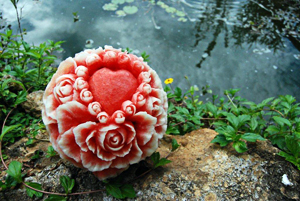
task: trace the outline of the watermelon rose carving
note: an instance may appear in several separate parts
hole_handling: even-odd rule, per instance
[[[70,57],[62,62],[46,88],[43,99],[44,107],[42,112],[43,120],[50,135],[50,140],[54,148],[63,159],[67,159],[75,165],[90,171],[101,180],[116,176],[125,170],[132,164],[137,163],[149,156],[158,148],[158,144],[166,130],[167,124],[167,98],[162,86],[161,81],[156,72],[147,65],[142,58],[105,45],[105,48],[89,49],[75,55],[75,59]]]

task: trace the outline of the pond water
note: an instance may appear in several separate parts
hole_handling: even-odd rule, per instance
[[[145,50],[150,56],[150,66],[156,70],[162,80],[170,77],[174,78],[173,87],[179,86],[185,89],[189,86],[184,77],[188,76],[191,84],[200,87],[209,85],[215,94],[222,95],[224,90],[232,88],[241,88],[239,95],[252,101],[258,102],[266,98],[281,95],[290,94],[300,100],[299,88],[300,84],[300,55],[298,43],[292,38],[283,35],[283,23],[276,19],[275,11],[280,5],[274,3],[270,0],[253,1],[249,0],[200,0],[160,1],[122,0],[126,3],[112,5],[110,0],[101,1],[89,0],[82,1],[76,0],[63,1],[47,0],[21,0],[18,5],[22,8],[22,28],[28,29],[25,38],[28,42],[38,44],[48,39],[66,41],[63,45],[64,51],[59,55],[59,59],[64,59],[88,47],[96,48],[100,46],[108,45],[124,48],[129,47],[134,53],[140,54]],[[17,25],[15,11],[12,5],[9,1],[0,0],[3,17],[16,29]],[[285,26],[292,16],[282,16],[287,18]],[[121,0],[112,1],[122,3]]]

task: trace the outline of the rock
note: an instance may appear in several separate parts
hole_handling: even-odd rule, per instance
[[[186,200],[202,200],[206,201],[225,200],[299,200],[300,194],[300,173],[294,166],[277,155],[279,150],[266,141],[248,144],[249,151],[240,155],[230,146],[222,148],[215,144],[210,143],[217,133],[215,131],[207,129],[201,129],[182,136],[173,136],[167,135],[164,137],[158,150],[162,157],[167,156],[171,147],[171,141],[174,137],[181,146],[167,158],[173,162],[162,167],[156,168],[146,175],[132,182],[133,186],[136,191],[137,197],[129,200],[177,200],[181,201]],[[47,166],[41,171],[31,175],[27,180],[41,182],[44,189],[50,191],[63,192],[62,188],[59,184],[59,177],[62,175],[68,175],[75,179],[76,183],[73,192],[82,192],[100,189],[104,189],[104,184],[96,179],[90,172],[75,167],[67,162],[59,164],[52,160],[53,164]],[[144,160],[138,164],[131,166],[128,170],[121,174],[123,181],[128,181],[149,169],[150,159],[147,164]],[[103,191],[90,194],[83,194],[75,196],[70,196],[69,200],[82,200],[86,201],[99,200],[116,200]],[[29,197],[25,195],[25,191],[19,190],[13,193],[13,190],[5,193],[13,200],[17,200],[22,194],[24,200]],[[292,185],[284,185],[282,182],[282,177],[285,173]],[[5,200],[1,195],[0,200]]]
[[[43,98],[44,91],[40,90],[39,91],[35,91],[31,93],[26,96],[27,100],[21,104],[24,110],[28,113],[35,117],[41,117],[41,111],[43,106],[43,102],[42,98]]]

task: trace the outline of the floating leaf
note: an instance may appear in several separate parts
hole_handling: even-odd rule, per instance
[[[111,3],[116,4],[124,4],[125,2],[125,0],[112,0]]]
[[[185,16],[185,13],[181,11],[178,11],[177,9],[176,14],[176,15],[180,17],[184,17]],[[184,19],[185,19],[186,18],[184,18]]]
[[[126,13],[122,10],[118,10],[117,12],[116,10],[116,14],[120,17],[126,16]]]
[[[111,3],[107,3],[109,4],[105,4],[102,8],[107,11],[113,11],[117,10],[118,6],[118,5]]]
[[[177,10],[173,7],[168,7],[164,10],[166,10],[166,12],[171,13],[175,13]]]
[[[123,9],[126,14],[135,14],[138,10],[139,9],[135,6],[125,6]]]

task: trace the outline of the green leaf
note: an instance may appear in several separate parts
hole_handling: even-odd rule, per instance
[[[173,138],[172,141],[172,150],[170,151],[174,151],[180,146],[177,142],[176,139]]]
[[[300,148],[298,140],[293,136],[286,135],[285,137],[286,145],[289,151],[293,154],[295,158],[298,158],[300,153]]]
[[[46,157],[49,158],[56,155],[56,153],[53,147],[51,146],[48,147],[48,148]]]
[[[246,143],[243,141],[237,141],[233,143],[233,146],[238,153],[242,153],[247,151],[248,150],[247,147]]]
[[[262,141],[266,140],[260,135],[255,133],[246,133],[242,135],[241,138],[247,141],[252,142],[256,142],[256,140],[260,140]]]
[[[160,157],[160,153],[158,152],[154,152],[150,157],[151,161],[155,164],[157,164],[159,161]]]
[[[212,113],[215,118],[217,115],[217,107],[211,103],[209,101],[207,104],[206,102],[206,107],[208,111]]]
[[[17,125],[8,126],[4,126],[4,127],[0,136],[0,141],[1,141],[5,134],[11,131],[16,128],[21,126],[21,124],[17,124]]]
[[[227,141],[233,140],[234,139],[236,135],[236,131],[233,127],[229,126],[225,126],[227,127],[218,127],[216,130],[216,132],[220,133],[218,134],[223,134],[226,138]]]
[[[18,183],[21,183],[22,181],[21,171],[22,167],[22,163],[21,163],[17,161],[12,161],[9,165],[8,169],[7,171],[8,175],[12,176]]]
[[[253,131],[257,128],[258,124],[258,123],[255,117],[252,117],[250,121],[250,125],[249,123],[251,131]]]
[[[280,130],[281,129],[275,126],[272,125],[270,126],[265,130],[268,132],[272,134],[273,133],[278,133]]]
[[[123,198],[134,198],[136,197],[136,193],[132,185],[128,184],[126,184],[121,187],[121,192],[123,196]]]
[[[43,200],[46,201],[67,201],[67,198],[62,196],[56,195],[49,195],[47,199]]]
[[[174,118],[180,122],[185,122],[186,120],[182,115],[178,114],[174,114],[169,116],[172,118]]]
[[[281,127],[282,126],[285,124],[289,126],[290,128],[291,124],[290,121],[284,118],[278,116],[274,116],[273,118],[277,124],[278,123]]]
[[[66,194],[71,193],[72,190],[75,184],[75,180],[70,178],[71,177],[65,176],[61,176],[60,178],[60,182],[63,187],[64,187]]]
[[[167,129],[166,134],[172,134],[177,135],[175,134],[180,134],[180,132],[177,127],[175,127],[169,126]]]
[[[233,128],[237,130],[239,127],[239,118],[234,115],[230,113],[226,116],[228,117],[226,118],[233,127]]]
[[[250,120],[250,116],[248,115],[241,115],[239,116],[238,117],[238,122],[239,120],[238,127],[238,128],[242,126],[248,121]]]
[[[114,197],[118,199],[122,199],[124,198],[122,194],[121,190],[118,185],[113,184],[109,183],[105,185],[106,187],[106,191],[108,195],[112,195]]]
[[[150,158],[154,165],[154,168],[158,168],[157,167],[165,165],[171,162],[172,161],[165,159],[167,158],[161,158],[160,160],[160,153],[158,152],[154,152],[150,157]]]
[[[27,187],[26,186],[26,191],[28,196],[32,198],[33,198],[34,195],[39,198],[41,198],[43,195],[43,193],[36,191]],[[26,183],[26,184],[36,189],[41,190],[42,190],[42,186],[41,188],[42,185],[38,183],[33,183],[30,182]]]
[[[40,59],[41,57],[41,55],[37,52],[33,50],[29,51],[31,52],[26,52],[25,54],[29,55],[37,59]]]
[[[274,97],[270,97],[272,98],[268,98],[262,101],[263,102],[257,105],[258,108],[266,106],[268,103],[274,99]]]
[[[158,168],[157,167],[165,165],[172,162],[172,161],[169,160],[165,158],[161,158],[158,163],[155,164],[154,168]]]
[[[273,145],[276,145],[282,150],[286,148],[286,142],[284,137],[282,136],[275,136],[271,138],[271,141]]]
[[[210,142],[213,143],[219,143],[221,147],[223,147],[227,145],[229,143],[233,141],[231,140],[227,140],[225,136],[226,135],[220,134],[219,134]]]

